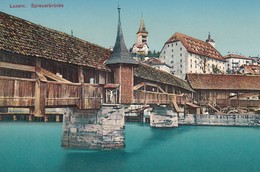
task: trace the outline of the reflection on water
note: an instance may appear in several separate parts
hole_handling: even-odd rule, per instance
[[[70,150],[64,149],[60,147],[61,141],[61,124],[51,123],[34,123],[0,122],[0,155],[1,159],[0,164],[0,171],[92,171],[176,171],[260,171],[260,128],[234,127],[221,127],[183,126],[176,128],[158,129],[160,128],[150,128],[147,124],[129,123],[126,124],[126,147],[124,150],[102,151]]]

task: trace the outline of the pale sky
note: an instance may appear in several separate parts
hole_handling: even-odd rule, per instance
[[[151,50],[160,51],[167,40],[176,32],[180,32],[198,39],[206,40],[209,31],[216,44],[216,48],[223,56],[230,52],[236,53],[248,56],[258,56],[260,53],[260,0],[0,0],[0,10],[4,12],[30,21],[34,23],[70,34],[73,29],[74,36],[107,48],[114,45],[116,36],[117,22],[117,7],[119,2],[121,9],[121,19],[125,42],[129,49],[136,41],[136,33],[139,27],[141,16],[143,14],[146,27],[149,33],[149,37],[148,44]],[[63,4],[64,8],[48,8],[44,9],[36,8],[31,8],[31,3],[38,4],[46,4],[50,3]],[[10,8],[10,5],[23,4],[27,8]]]

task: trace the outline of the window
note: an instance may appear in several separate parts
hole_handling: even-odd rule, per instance
[[[173,53],[173,48],[172,51]]]
[[[182,53],[179,55],[182,56]]]
[[[182,51],[182,47],[181,46],[180,51]]]
[[[182,59],[180,59],[180,62],[182,62]]]
[[[169,43],[168,46],[169,48]]]
[[[174,55],[172,55],[172,58],[174,58]]]
[[[176,47],[178,45],[176,42]]]
[[[190,66],[192,69],[192,64]]]
[[[181,69],[182,68],[182,64],[180,64]]]
[[[166,51],[164,51],[164,54],[166,54]]]

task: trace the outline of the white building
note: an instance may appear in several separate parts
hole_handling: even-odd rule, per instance
[[[187,73],[223,73],[226,71],[225,64],[225,60],[219,52],[214,48],[215,44],[214,40],[209,37],[206,42],[177,32],[166,42],[161,51],[159,58],[162,61],[171,66],[171,72],[178,77],[184,79]]]
[[[225,56],[224,57],[225,61],[226,59],[226,72],[229,73],[234,73],[238,72],[238,71],[242,65],[248,65],[252,64],[252,59],[249,58],[241,55],[233,54],[229,54]]]

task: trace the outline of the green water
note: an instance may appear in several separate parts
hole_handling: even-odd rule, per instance
[[[67,150],[60,147],[61,141],[62,124],[58,123],[37,123],[15,122],[0,122],[0,171],[6,172],[25,171],[31,171],[36,172],[45,171],[78,172],[83,171],[92,172],[97,171],[104,172],[129,171],[133,172],[140,171],[158,172],[169,171],[226,171],[243,172],[260,171],[260,128],[232,127],[213,127],[191,126],[184,126],[174,129],[159,129],[136,123],[126,123],[126,150],[108,151]]]

